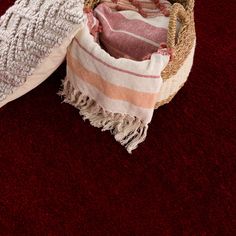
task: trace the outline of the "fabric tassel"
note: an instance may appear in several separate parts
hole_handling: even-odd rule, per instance
[[[125,146],[126,150],[131,154],[133,150],[137,148],[138,144],[144,141],[147,135],[148,125],[143,123],[141,120],[136,117],[131,117],[130,115],[115,113],[110,112],[105,110],[91,98],[79,91],[74,89],[72,85],[68,79],[63,80],[63,89],[58,94],[64,98],[63,102],[68,103],[80,110],[80,114],[84,120],[89,120],[91,125],[95,127],[100,128],[104,131],[110,130],[110,131],[114,136],[116,141],[118,141],[121,145]]]

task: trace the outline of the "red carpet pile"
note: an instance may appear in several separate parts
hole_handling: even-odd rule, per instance
[[[194,65],[188,81],[171,103],[157,110],[151,123],[146,141],[130,156],[107,132],[101,133],[99,129],[91,127],[88,122],[83,122],[76,109],[66,104],[61,104],[61,98],[56,94],[65,75],[65,63],[60,67],[48,80],[26,95],[2,108],[0,112],[0,235],[28,235],[117,236],[179,236],[232,236],[236,235],[235,201],[236,167],[235,155],[236,151],[235,135],[236,131],[235,68],[235,12],[236,8],[235,1],[218,1],[210,0],[205,3],[197,0],[195,12],[197,36],[198,38]],[[0,0],[0,15],[15,1]]]

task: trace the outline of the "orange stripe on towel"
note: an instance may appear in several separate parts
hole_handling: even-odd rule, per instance
[[[88,70],[82,65],[81,64],[78,59],[73,58],[70,54],[70,52],[68,52],[67,57],[67,64],[70,70],[77,76],[84,81],[88,83],[96,88],[102,93],[108,97],[112,99],[125,101],[137,106],[150,109],[150,108],[154,108],[157,97],[157,94],[153,93],[150,93],[140,92],[127,88],[120,86],[115,85],[104,80],[103,78],[96,74]]]

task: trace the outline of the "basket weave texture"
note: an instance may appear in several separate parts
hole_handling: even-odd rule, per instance
[[[175,75],[180,68],[183,64],[190,52],[194,44],[196,36],[195,30],[194,15],[194,6],[195,0],[179,0],[177,1],[172,1],[173,5],[171,10],[170,17],[167,42],[168,47],[172,50],[173,54],[173,58],[168,64],[162,73],[162,78],[165,80],[171,78],[171,76]],[[178,37],[176,40],[176,23],[178,19],[182,26],[178,35]]]

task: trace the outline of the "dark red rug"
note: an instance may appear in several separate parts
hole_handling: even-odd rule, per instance
[[[66,104],[61,104],[61,99],[56,94],[60,85],[60,81],[65,75],[65,65],[61,66],[47,81],[28,94],[4,107],[0,111],[0,235],[35,235],[124,236],[171,236],[182,235],[187,236],[236,235],[235,206],[236,163],[235,159],[236,149],[235,135],[236,114],[235,87],[236,83],[235,66],[235,25],[236,1],[209,1],[197,1],[195,14],[198,39],[194,67],[187,83],[171,103],[161,108],[156,112],[146,141],[131,156],[117,143],[113,139],[108,132],[102,133],[97,129],[90,126],[88,122],[83,122],[76,109]],[[0,0],[0,14],[14,1],[7,0]]]

